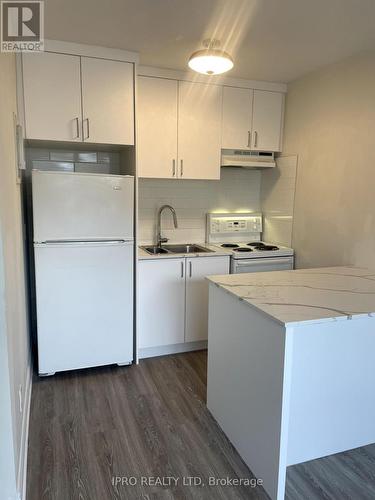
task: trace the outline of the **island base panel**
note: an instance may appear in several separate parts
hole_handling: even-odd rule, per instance
[[[286,341],[285,328],[242,301],[210,283],[208,354],[207,406],[225,433],[256,477],[263,480],[265,489],[272,499],[282,500],[284,496],[286,469],[286,437],[288,416],[283,410],[283,406],[288,409],[288,370],[284,371],[284,356],[291,348]]]
[[[345,321],[302,325],[294,328],[288,328],[293,335],[293,356],[290,401],[290,413],[287,464],[291,465],[322,457],[369,444],[375,441],[375,318],[367,316]]]

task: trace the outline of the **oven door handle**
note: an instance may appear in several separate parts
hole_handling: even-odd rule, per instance
[[[265,263],[266,262],[270,264],[283,264],[287,262],[293,262],[293,257],[291,256],[287,256],[289,257],[279,258],[277,258],[279,259],[263,257],[265,258],[246,259],[246,262],[242,261],[243,262],[239,262],[235,261],[236,268],[237,267],[246,267],[258,265],[261,263]]]

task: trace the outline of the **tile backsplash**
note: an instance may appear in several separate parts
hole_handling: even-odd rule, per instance
[[[169,204],[174,207],[177,213],[179,227],[174,229],[170,212],[163,213],[162,228],[163,233],[172,243],[205,242],[206,213],[214,211],[220,212],[239,211],[259,211],[263,213],[263,240],[272,242],[291,247],[294,199],[297,160],[297,156],[282,156],[277,159],[277,169],[253,170],[237,168],[221,169],[221,181],[202,181],[143,179],[139,179],[139,206],[138,239],[141,244],[148,244],[154,241],[157,209],[164,204]]]
[[[288,246],[292,246],[292,235],[295,189],[297,166],[297,155],[280,156],[277,160],[277,168],[266,170],[262,173],[261,192],[260,198],[261,210],[263,214],[263,239],[281,245]]]
[[[297,156],[282,156],[277,159],[277,169],[255,170],[236,168],[222,168],[220,181],[201,181],[169,179],[139,179],[139,205],[138,240],[140,244],[148,244],[154,241],[157,209],[164,204],[170,204],[176,209],[178,220],[178,228],[174,229],[171,216],[168,212],[163,214],[162,227],[163,233],[172,243],[205,242],[206,214],[213,211],[262,212],[264,216],[263,235],[264,240],[287,246],[291,246],[295,184],[297,164]],[[112,151],[88,151],[61,149],[30,148],[25,151],[27,170],[33,169],[111,174],[120,174],[122,169],[120,152]]]
[[[26,148],[25,153],[27,169],[51,170],[60,171],[84,172],[110,174],[120,174],[120,153],[111,151],[110,152],[102,151],[83,151],[62,149]]]
[[[221,171],[221,181],[216,181],[145,179],[139,179],[139,208],[138,239],[141,244],[149,244],[155,240],[155,229],[156,215],[158,208],[164,204],[170,204],[175,208],[178,220],[178,228],[174,229],[171,215],[168,211],[163,214],[162,225],[163,234],[171,243],[205,242],[206,213],[213,211],[260,211],[261,171],[236,168],[228,168]]]

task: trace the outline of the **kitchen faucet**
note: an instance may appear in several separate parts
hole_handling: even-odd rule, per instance
[[[174,227],[176,228],[178,227],[177,220],[177,216],[175,210],[172,206],[168,205],[164,205],[159,208],[157,216],[157,224],[156,239],[156,243],[157,247],[160,247],[162,243],[166,243],[169,239],[161,237],[161,216],[164,209],[169,209],[171,212],[173,217]]]

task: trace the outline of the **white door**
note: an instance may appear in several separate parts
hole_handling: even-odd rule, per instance
[[[178,154],[179,160],[178,169],[178,177],[185,179],[220,179],[221,132],[222,104],[222,86],[185,82],[179,82],[178,141]]]
[[[79,56],[41,52],[43,53],[22,54],[24,98],[26,131],[25,138],[30,139],[65,141],[82,141],[81,124],[81,95],[80,60]]]
[[[125,176],[108,176],[97,174],[88,174],[32,171],[34,242],[66,240],[133,239],[134,178]]]
[[[229,273],[229,256],[222,256],[218,257],[200,257],[187,259],[186,282],[186,319],[185,342],[189,342],[203,340],[207,340],[208,330],[208,283],[205,277],[212,275],[223,275]]]
[[[134,95],[133,64],[123,62],[85,57],[81,57],[82,73],[83,127],[83,138],[85,142],[95,143],[129,145],[134,145]]]
[[[222,149],[239,149],[241,150],[250,148],[251,144],[252,107],[253,95],[253,90],[233,87],[223,87],[223,107],[222,130],[222,141],[221,145]]]
[[[281,151],[281,135],[283,115],[284,97],[284,93],[266,91],[254,90],[253,109],[252,136],[252,150]]]
[[[137,109],[138,115],[138,150],[137,165],[139,177],[164,178],[172,178],[177,176],[177,94],[178,82],[174,80],[139,76],[138,81],[138,105]]]
[[[138,266],[138,286],[139,290],[138,303],[138,345],[139,349],[184,343],[185,290],[185,259],[160,258],[160,260],[140,260]]]
[[[80,243],[39,245],[35,245],[35,262],[37,309],[38,341],[39,373],[52,373],[58,371],[117,363],[130,363],[133,358],[133,243],[111,243]]]

